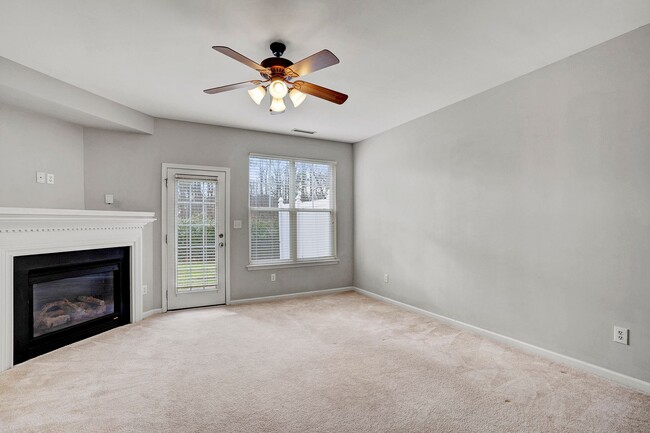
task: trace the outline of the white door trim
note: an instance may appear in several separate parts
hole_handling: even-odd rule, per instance
[[[161,267],[161,278],[162,312],[168,311],[167,285],[168,281],[167,257],[168,245],[166,241],[167,235],[167,189],[166,182],[168,169],[196,170],[207,171],[217,171],[224,172],[226,177],[225,194],[225,234],[226,238],[225,253],[225,287],[226,305],[231,304],[230,295],[230,191],[230,168],[225,167],[205,166],[168,163],[163,163],[161,171]]]

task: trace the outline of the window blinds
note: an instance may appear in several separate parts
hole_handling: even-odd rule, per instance
[[[218,284],[217,263],[217,256],[218,252],[216,236],[218,199],[216,178],[186,175],[176,175],[175,180],[175,219],[176,241],[176,292],[183,292],[203,290],[215,290]]]
[[[250,259],[252,264],[270,264],[291,263],[335,258],[335,163],[256,155],[250,155],[249,163]]]

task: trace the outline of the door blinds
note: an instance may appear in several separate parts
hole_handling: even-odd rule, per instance
[[[218,252],[216,235],[218,198],[217,180],[215,177],[184,175],[175,175],[175,223],[176,245],[176,292],[181,292],[205,290],[216,290],[219,279],[217,273],[217,256]]]

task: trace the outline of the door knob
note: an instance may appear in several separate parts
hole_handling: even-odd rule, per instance
[[[223,235],[225,234],[221,233],[217,236],[219,236],[219,238],[223,238],[225,236]]]

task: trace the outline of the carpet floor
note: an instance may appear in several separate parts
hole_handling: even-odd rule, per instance
[[[549,361],[352,292],[245,305],[179,311],[155,316],[134,325],[124,326],[26,362],[0,374],[0,431],[5,432],[609,432],[650,432],[650,397],[606,380]]]

